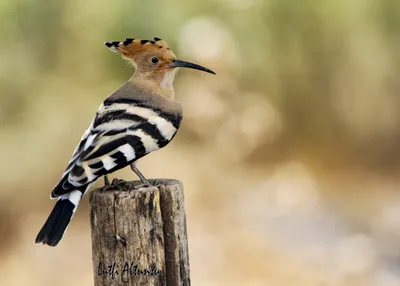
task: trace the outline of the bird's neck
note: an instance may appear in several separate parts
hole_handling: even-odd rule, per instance
[[[175,74],[174,70],[163,74],[147,73],[138,71],[132,76],[131,81],[132,83],[150,92],[150,93],[157,94],[167,99],[172,100],[174,99],[174,94],[173,81]]]

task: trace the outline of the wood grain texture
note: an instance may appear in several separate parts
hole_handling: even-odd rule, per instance
[[[139,181],[125,182],[119,185],[109,187],[107,190],[97,189],[91,192],[89,197],[91,210],[90,211],[91,222],[93,266],[95,286],[140,285],[190,285],[190,278],[188,248],[183,189],[182,183],[176,180],[159,179],[150,181],[153,186],[138,189]]]

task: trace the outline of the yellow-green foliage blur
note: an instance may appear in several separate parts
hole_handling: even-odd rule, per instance
[[[48,196],[64,170],[72,152],[102,101],[132,75],[133,68],[102,43],[132,38],[151,39],[156,36],[164,39],[179,58],[203,65],[216,71],[217,76],[181,69],[175,81],[176,98],[184,105],[184,119],[178,135],[167,147],[142,159],[138,165],[148,178],[175,178],[184,182],[188,229],[192,285],[203,285],[354,286],[360,285],[385,286],[400,285],[399,249],[400,233],[400,78],[400,1],[360,1],[338,0],[313,1],[265,0],[155,1],[1,0],[0,8],[0,284],[10,286],[93,285],[88,203],[85,197],[60,245],[54,248],[34,244],[35,237],[54,204]],[[137,180],[129,168],[113,175],[128,180]]]

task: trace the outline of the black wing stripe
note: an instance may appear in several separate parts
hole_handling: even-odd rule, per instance
[[[104,106],[109,106],[113,104],[128,104],[140,107],[151,109],[155,112],[160,116],[167,120],[177,129],[179,128],[182,119],[182,115],[180,114],[174,114],[168,113],[160,109],[145,103],[140,101],[128,98],[110,98],[103,102]]]
[[[182,119],[182,115],[178,114],[177,115],[171,114],[165,112],[159,111],[159,116],[163,118],[169,122],[177,129],[179,128]]]
[[[126,129],[112,129],[114,130],[110,130],[104,133],[103,135],[106,136],[111,136],[116,135],[122,133],[126,131]]]
[[[93,173],[96,177],[99,177],[108,173],[110,172],[104,168],[103,168],[101,169],[100,169]]]
[[[126,104],[130,104],[137,105],[141,103],[139,100],[137,100],[130,98],[114,98],[110,97],[103,102],[104,106],[109,106],[113,104],[119,103]]]
[[[148,122],[144,122],[138,126],[133,127],[135,128],[130,128],[130,130],[137,130],[138,128],[140,129],[157,141],[158,146],[160,146],[164,144],[166,140],[167,139],[163,137],[160,131],[155,125]]]
[[[75,177],[79,177],[83,175],[84,174],[84,170],[81,166],[77,165],[75,165],[70,172],[70,176],[71,175]]]
[[[102,161],[98,161],[98,162],[88,164],[88,166],[92,169],[98,169],[103,167],[104,165]]]
[[[117,158],[115,158],[114,163],[115,161],[116,165],[120,167],[125,166],[128,164],[126,157],[124,156],[122,152],[121,152],[120,156]]]
[[[126,110],[115,110],[117,111],[113,111],[107,112],[103,115],[96,118],[94,122],[93,127],[95,128],[102,124],[112,121],[117,120],[127,120],[135,122],[141,122],[146,120],[142,117],[138,115],[134,114],[126,113]]]
[[[146,150],[145,147],[142,142],[140,137],[135,135],[131,135],[131,134],[125,137],[126,140],[131,146],[133,148],[135,152],[135,159],[137,159],[140,157],[141,157],[146,154]]]
[[[119,138],[115,140],[105,144],[101,146],[95,151],[87,157],[83,159],[85,160],[85,161],[100,157],[109,153],[123,145],[127,143],[126,142],[125,138]]]
[[[124,153],[120,152],[122,151],[118,151],[116,152],[109,156],[114,159],[118,159],[119,157],[124,156]]]
[[[77,181],[78,184],[83,185],[87,183],[88,182],[88,178],[86,176],[80,180]]]

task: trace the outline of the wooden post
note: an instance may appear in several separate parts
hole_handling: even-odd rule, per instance
[[[159,179],[150,181],[153,186],[138,189],[139,181],[131,182],[124,182],[118,185],[113,185],[106,190],[102,188],[90,192],[90,209],[94,279],[94,286],[163,285],[169,286],[182,285],[190,285],[188,248],[187,240],[186,221],[184,207],[183,185],[179,180]]]

